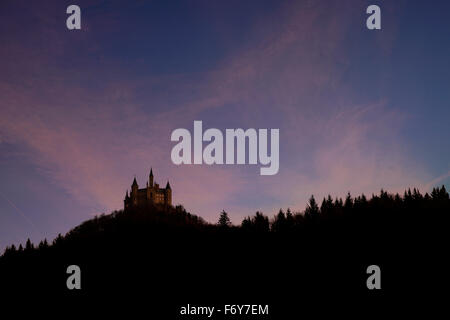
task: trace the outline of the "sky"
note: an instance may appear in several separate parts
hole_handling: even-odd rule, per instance
[[[271,216],[284,207],[301,212],[312,193],[319,200],[326,195],[339,196],[378,193],[381,188],[393,193],[416,187],[424,192],[441,185],[450,186],[450,79],[450,27],[448,23],[449,1],[348,1],[342,0],[274,1],[166,1],[44,0],[38,1],[2,0],[0,8],[0,247],[54,237],[99,214],[122,208],[125,194],[135,175],[140,186],[145,185],[152,166],[156,181],[163,186],[170,180],[174,202],[211,222],[217,221],[220,211],[225,209],[235,224],[258,210]],[[170,154],[175,143],[170,140],[171,132],[179,127],[193,131],[193,120],[202,120],[204,129],[211,128],[278,128],[280,132],[280,167],[277,175],[261,177],[258,165],[173,165]],[[377,3],[381,9],[381,30],[367,30],[366,25],[366,7]],[[66,8],[73,3],[81,7],[81,30],[68,30]]]

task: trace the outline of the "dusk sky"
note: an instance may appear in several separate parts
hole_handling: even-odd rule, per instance
[[[281,207],[301,212],[312,193],[320,201],[326,194],[343,197],[349,192],[354,195],[378,193],[381,188],[393,193],[416,187],[425,192],[438,185],[450,186],[450,46],[449,1],[241,1],[106,1],[97,0],[49,1],[1,0],[0,9],[0,250],[7,245],[24,243],[28,237],[36,243],[45,237],[50,240],[96,215],[123,208],[123,198],[135,175],[141,187],[145,185],[151,166],[157,182],[164,186],[169,179],[173,192],[173,202],[211,222],[217,221],[220,211],[225,208],[234,224],[258,210],[272,217]],[[211,128],[278,128],[280,132],[280,167],[277,175],[261,177],[258,165],[174,165],[171,160],[171,131],[184,127],[192,132],[194,120],[202,120],[204,129]],[[82,14],[82,29],[69,31],[66,27],[66,8],[71,4],[80,5]],[[366,29],[366,7],[377,3],[381,8],[382,30]]]

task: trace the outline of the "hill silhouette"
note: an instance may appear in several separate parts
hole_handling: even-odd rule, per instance
[[[280,211],[271,218],[260,212],[245,218],[239,225],[232,225],[225,210],[218,214],[218,224],[207,223],[201,218],[186,211],[182,206],[172,207],[159,206],[115,212],[93,218],[74,228],[64,236],[60,235],[49,244],[46,240],[34,246],[29,240],[23,247],[8,246],[0,260],[0,279],[3,288],[41,292],[59,292],[64,296],[85,295],[132,295],[141,291],[160,308],[169,302],[171,313],[181,304],[195,301],[215,303],[231,300],[274,304],[277,312],[285,312],[296,305],[285,302],[301,298],[311,302],[331,296],[335,299],[357,299],[361,303],[384,303],[385,299],[403,294],[413,295],[428,287],[438,284],[446,266],[442,253],[447,237],[450,208],[449,194],[443,186],[423,195],[416,189],[406,191],[402,196],[389,194],[384,190],[368,199],[363,195],[354,198],[349,194],[343,199],[324,198],[320,204],[311,196],[305,211],[292,213],[290,209]],[[379,265],[383,273],[383,295],[366,289],[366,267],[372,264]],[[79,265],[82,271],[82,291],[71,291],[66,288],[67,265]]]

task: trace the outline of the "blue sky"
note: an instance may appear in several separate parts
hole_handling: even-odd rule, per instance
[[[37,2],[4,0],[0,5],[0,234],[0,247],[10,244],[53,237],[100,213],[119,209],[135,174],[140,185],[144,185],[151,166],[160,185],[170,180],[175,202],[210,221],[215,221],[222,209],[227,210],[235,223],[258,209],[271,216],[281,207],[301,211],[311,193],[317,197],[378,192],[382,188],[398,193],[409,187],[418,187],[424,192],[435,186],[450,183],[449,117],[450,29],[446,16],[450,9],[449,1],[394,1],[179,1],[76,1],[82,11],[82,31],[68,31],[65,26],[67,1],[41,1]],[[274,176],[259,176],[259,166],[174,166],[170,159],[170,133],[178,127],[192,130],[193,120],[202,120],[205,128],[280,128],[280,172]],[[382,30],[370,31],[365,27],[366,9],[369,4],[381,5]]]

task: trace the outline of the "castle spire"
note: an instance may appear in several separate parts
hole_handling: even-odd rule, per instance
[[[166,188],[167,189],[171,189],[169,181],[167,181]]]
[[[153,181],[154,183],[153,178],[154,180],[152,169],[151,167],[149,178],[149,183],[150,187],[153,187]]]

